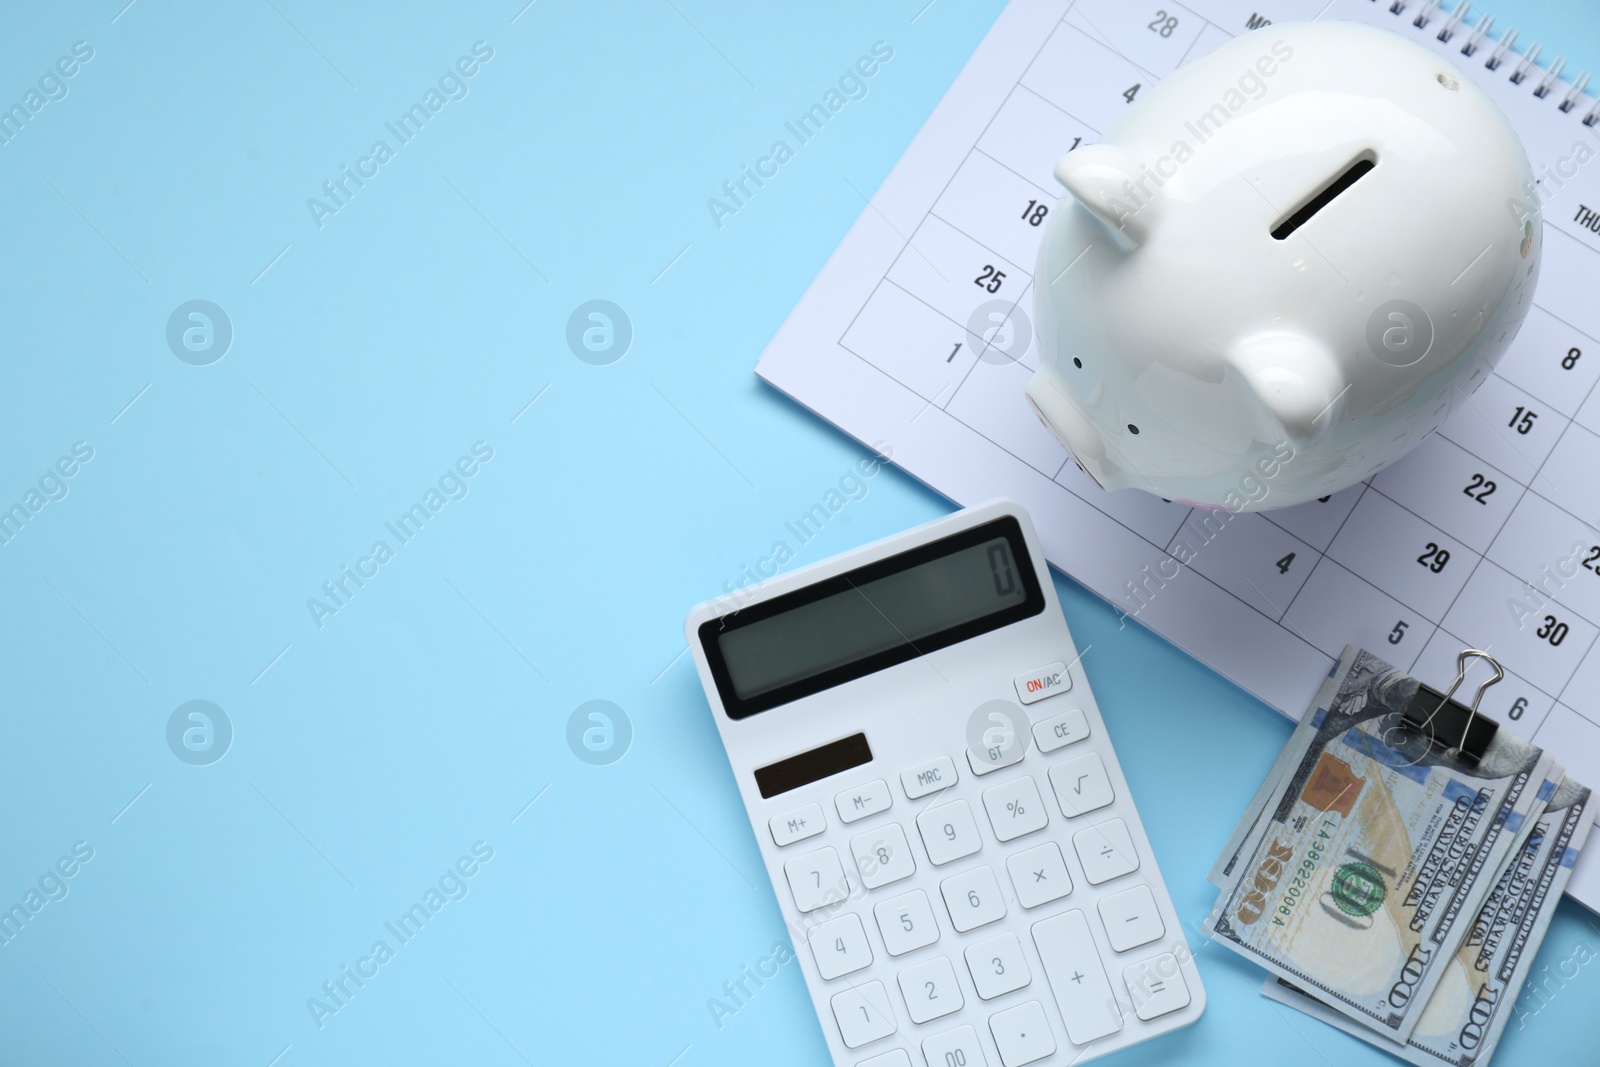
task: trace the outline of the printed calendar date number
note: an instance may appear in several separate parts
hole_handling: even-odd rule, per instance
[[[1574,369],[1582,354],[1581,349],[1573,346],[1562,360],[1561,365],[1563,369],[1570,370]]]
[[[1514,412],[1508,426],[1516,430],[1519,435],[1526,435],[1531,431],[1538,414],[1532,410],[1519,405]]]
[[[1179,19],[1175,16],[1171,16],[1163,9],[1158,9],[1153,20],[1147,26],[1148,30],[1165,38],[1170,37],[1179,24]]]
[[[1559,647],[1565,639],[1569,631],[1568,623],[1559,620],[1553,615],[1547,615],[1543,617],[1541,627],[1535,631],[1535,636],[1545,639],[1552,647]]]
[[[993,265],[986,264],[974,280],[974,284],[992,294],[999,292],[1006,275],[1004,271],[997,270]]]
[[[1393,645],[1398,645],[1403,638],[1409,625],[1407,621],[1397,621],[1387,638],[1389,643]]]
[[[1419,564],[1429,569],[1434,573],[1441,573],[1450,559],[1450,552],[1431,541],[1426,544],[1426,550],[1416,560]]]
[[[1048,213],[1048,206],[1033,199],[1029,199],[1020,217],[1034,227],[1041,225]]]
[[[1467,485],[1462,492],[1482,504],[1487,505],[1487,497],[1493,494],[1497,487],[1494,481],[1486,478],[1482,473],[1474,473]]]
[[[1599,576],[1600,574],[1600,545],[1591,545],[1587,556],[1583,559],[1582,566]]]
[[[1527,708],[1528,702],[1526,697],[1518,697],[1511,706],[1508,712],[1508,718],[1512,720],[1519,720]]]

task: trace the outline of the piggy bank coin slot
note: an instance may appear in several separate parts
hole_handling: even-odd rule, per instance
[[[1271,235],[1275,240],[1283,241],[1376,166],[1375,156],[1369,151],[1358,158],[1342,172],[1336,176],[1300,208],[1278,223],[1271,231]]]

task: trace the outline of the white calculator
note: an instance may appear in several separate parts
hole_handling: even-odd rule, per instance
[[[1188,1025],[1202,1014],[1206,995],[1070,636],[1029,518],[1018,504],[1002,501],[967,510],[694,609],[686,624],[687,636],[834,1062],[839,1067],[1015,1067],[1082,1062]]]

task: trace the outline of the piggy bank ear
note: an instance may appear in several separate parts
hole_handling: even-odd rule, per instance
[[[1257,402],[1259,432],[1304,445],[1320,439],[1342,416],[1346,387],[1338,361],[1320,344],[1301,334],[1289,331],[1270,331],[1249,336],[1235,343],[1228,353],[1227,360]]]
[[[1138,159],[1125,149],[1110,144],[1094,144],[1081,147],[1062,157],[1055,167],[1055,176],[1080,204],[1096,218],[1125,252],[1142,244],[1154,226],[1160,205],[1159,187],[1147,180],[1143,188],[1137,184],[1142,175]]]

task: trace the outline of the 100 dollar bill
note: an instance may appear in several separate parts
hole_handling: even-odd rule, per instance
[[[1417,681],[1364,650],[1350,647],[1289,741],[1289,756],[1253,828],[1245,834],[1206,927],[1207,935],[1307,991],[1347,1017],[1400,1042],[1408,1039],[1471,918],[1475,916],[1530,814],[1543,805],[1537,794],[1552,762],[1536,747],[1501,730],[1477,764],[1457,758],[1405,726],[1402,714],[1418,691]]]
[[[1405,1047],[1399,1050],[1386,1040],[1380,1045],[1417,1065],[1467,1067],[1486,1064],[1496,1048],[1592,824],[1589,789],[1563,776],[1529,835],[1508,862],[1426,1006]],[[1270,976],[1262,991],[1267,997],[1370,1040],[1373,1036],[1304,991]]]

